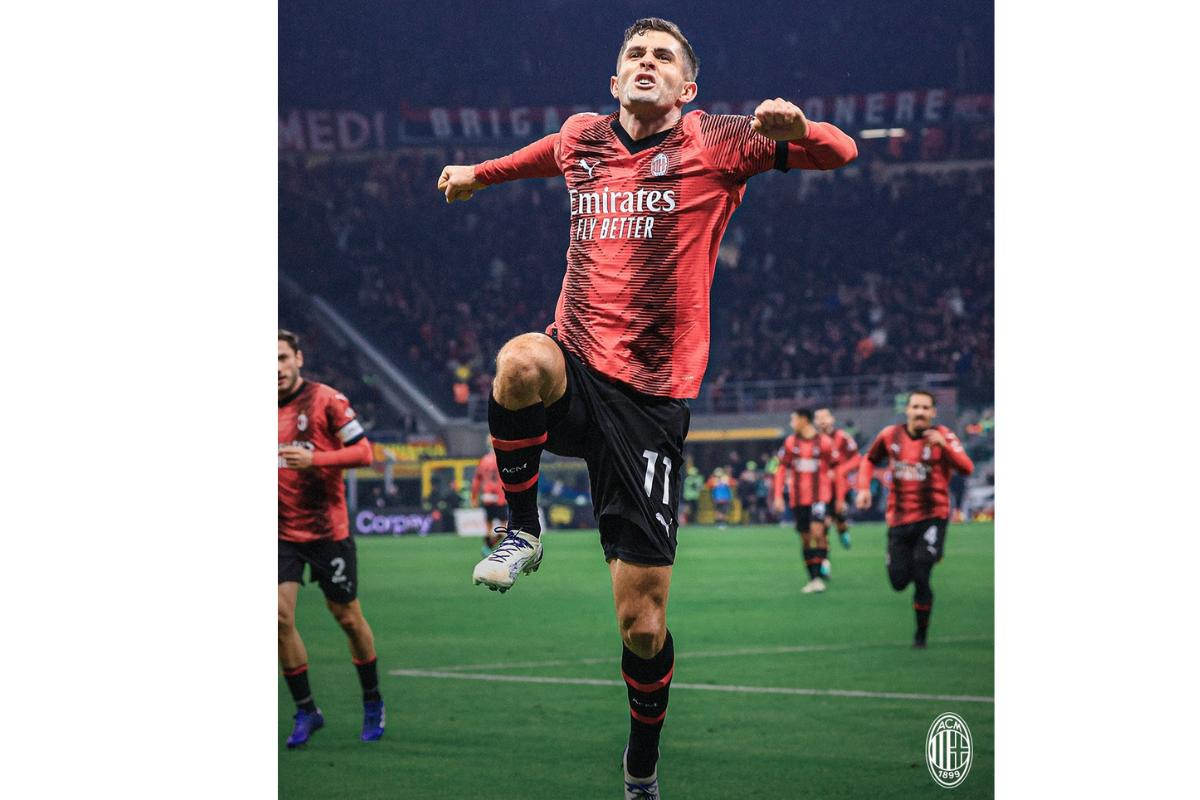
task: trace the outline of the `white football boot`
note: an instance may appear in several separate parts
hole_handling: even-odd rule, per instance
[[[622,760],[625,790],[624,796],[625,800],[661,800],[657,778],[657,768],[651,776],[645,778],[636,778],[630,775],[627,765],[627,748]]]
[[[473,572],[473,583],[486,585],[491,590],[503,593],[509,590],[521,574],[529,574],[538,570],[543,556],[543,549],[539,538],[517,529],[511,529],[495,550],[476,565]]]
[[[812,579],[801,589],[801,593],[818,593],[823,592],[827,589],[824,581],[818,577]]]

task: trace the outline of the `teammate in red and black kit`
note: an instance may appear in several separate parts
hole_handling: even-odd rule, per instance
[[[837,527],[841,544],[846,549],[851,548],[846,502],[846,498],[850,488],[850,474],[858,468],[860,458],[857,442],[843,430],[836,427],[836,419],[829,408],[817,408],[814,417],[814,423],[819,431],[831,439],[835,468],[833,478],[832,502],[827,506],[825,522],[827,528],[832,521]],[[823,565],[823,571],[827,573],[827,567]]]
[[[931,424],[936,413],[934,397],[928,391],[913,391],[909,396],[906,409],[907,423],[888,426],[880,432],[860,463],[856,503],[859,509],[869,509],[872,501],[870,485],[874,467],[890,462],[892,478],[886,513],[888,533],[887,568],[892,587],[901,592],[911,583],[915,584],[913,607],[917,626],[913,647],[925,648],[933,600],[930,578],[933,566],[943,557],[949,513],[948,483],[953,470],[969,475],[974,467],[957,436],[947,426]]]
[[[310,692],[306,648],[295,626],[296,602],[306,563],[312,580],[318,582],[326,598],[326,605],[345,632],[363,692],[364,720],[361,735],[363,741],[379,740],[385,728],[385,708],[379,691],[376,653],[372,633],[357,598],[357,565],[355,544],[350,532],[342,475],[343,468],[370,465],[373,451],[347,398],[329,386],[300,378],[303,357],[296,335],[280,329],[278,350],[279,434],[279,559],[278,592],[279,658],[286,682],[297,707],[293,730],[286,743],[290,749],[304,744],[325,722]]]
[[[488,530],[484,533],[484,556],[489,555],[504,537],[507,520],[507,504],[494,451],[490,449],[478,462],[471,484],[471,507],[482,507],[485,513],[485,519]],[[487,438],[487,447],[492,448],[492,438],[489,434]]]
[[[506,157],[474,165],[444,167],[437,183],[447,202],[467,199],[488,186],[515,179],[565,177],[570,217],[567,268],[553,323],[542,333],[524,334],[500,350],[488,420],[509,506],[509,536],[475,569],[472,580],[503,592],[540,565],[542,554],[536,497],[542,449],[587,460],[599,533],[610,572],[623,648],[622,669],[628,688],[631,731],[626,756],[626,797],[657,797],[658,742],[673,672],[673,640],[666,626],[665,612],[676,545],[677,511],[684,464],[682,448],[691,416],[685,400],[696,396],[708,361],[710,289],[720,240],[751,176],[773,169],[832,169],[850,162],[858,154],[853,140],[829,123],[810,122],[796,105],[779,98],[762,102],[751,116],[681,113],[696,96],[698,60],[688,41],[673,23],[652,17],[636,21],[625,33],[609,88],[621,108],[610,115],[576,114],[554,133]]]
[[[824,523],[826,507],[832,495],[832,477],[834,468],[831,439],[820,432],[813,424],[813,413],[807,409],[798,409],[789,417],[793,433],[787,437],[778,454],[779,460],[774,483],[774,501],[776,514],[784,511],[783,491],[786,483],[796,528],[802,539],[803,556],[810,580],[802,589],[803,593],[823,592],[827,588],[821,576],[821,566],[829,552]]]

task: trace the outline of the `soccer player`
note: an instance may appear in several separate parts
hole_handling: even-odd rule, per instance
[[[554,319],[545,332],[519,335],[500,349],[488,419],[509,508],[509,536],[474,570],[473,581],[503,592],[540,565],[543,552],[535,500],[542,449],[587,460],[602,547],[610,570],[623,653],[622,670],[627,685],[631,728],[625,756],[626,797],[658,797],[658,744],[674,668],[674,645],[665,618],[675,552],[684,440],[691,416],[685,399],[696,397],[708,361],[710,289],[719,242],[751,176],[773,169],[833,169],[857,157],[855,142],[831,124],[809,121],[798,106],[780,98],[762,102],[751,116],[681,112],[697,96],[697,57],[677,25],[654,17],[636,21],[625,33],[609,88],[620,109],[609,115],[579,114],[569,117],[559,131],[502,158],[477,164],[445,166],[437,184],[446,201],[466,200],[488,186],[517,179],[565,177],[569,199],[567,268]]]
[[[910,393],[906,407],[907,423],[887,426],[880,432],[863,458],[859,468],[856,504],[859,509],[869,509],[872,501],[870,485],[874,467],[891,462],[892,488],[888,496],[886,515],[888,538],[886,563],[891,584],[896,591],[902,591],[911,583],[915,584],[913,603],[917,624],[913,647],[925,648],[934,595],[930,583],[932,567],[943,558],[949,513],[948,482],[953,470],[969,476],[974,467],[956,435],[944,425],[933,425],[936,409],[932,393],[918,390]]]
[[[775,474],[774,501],[776,512],[782,514],[784,508],[783,491],[787,486],[796,529],[802,540],[803,556],[810,580],[802,589],[802,593],[821,593],[827,588],[821,576],[821,567],[828,553],[828,543],[825,533],[824,518],[826,506],[832,495],[833,451],[831,439],[819,431],[813,423],[813,411],[801,408],[791,413],[790,422],[793,433],[786,438],[779,452],[779,463]]]
[[[838,529],[840,542],[845,549],[851,548],[848,518],[846,512],[846,498],[850,488],[849,475],[858,467],[860,459],[857,442],[843,430],[836,427],[836,419],[829,408],[818,408],[815,412],[814,423],[818,430],[832,440],[834,468],[832,499],[826,510],[826,528],[832,520]],[[823,566],[823,571],[827,571],[827,567]]]
[[[471,484],[471,507],[478,507],[482,504],[488,529],[484,535],[483,555],[487,556],[495,549],[506,533],[507,509],[494,450],[489,449],[478,463]],[[487,438],[487,447],[492,448],[492,438],[490,433]]]
[[[279,521],[278,640],[279,658],[286,683],[297,706],[293,729],[287,741],[288,749],[304,745],[325,722],[309,687],[306,648],[295,626],[295,609],[306,563],[311,579],[318,582],[325,596],[326,605],[347,636],[363,694],[364,713],[361,740],[377,741],[384,733],[385,711],[378,683],[377,660],[373,636],[357,598],[357,568],[355,543],[351,537],[342,477],[343,468],[370,465],[373,454],[363,428],[345,396],[326,385],[300,378],[303,356],[296,334],[280,329],[278,350],[279,436]]]

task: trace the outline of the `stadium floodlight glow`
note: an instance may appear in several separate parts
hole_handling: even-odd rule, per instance
[[[905,129],[901,128],[882,128],[878,129],[865,129],[860,131],[860,137],[866,139],[895,137],[903,137],[906,133]]]

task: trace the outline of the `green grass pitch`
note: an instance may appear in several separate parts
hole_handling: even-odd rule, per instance
[[[832,543],[832,582],[824,595],[804,595],[799,540],[790,527],[683,528],[667,613],[678,656],[658,773],[667,800],[722,798],[900,798],[947,796],[928,774],[924,758],[925,734],[938,712],[955,710],[970,726],[976,754],[968,777],[952,794],[957,798],[991,797],[994,771],[993,525],[951,524],[945,558],[932,574],[935,602],[928,650],[912,650],[911,590],[893,593],[885,577],[883,525],[857,525],[851,551]],[[360,599],[376,637],[388,725],[381,743],[360,743],[361,706],[358,685],[343,635],[325,609],[318,586],[302,588],[297,616],[309,653],[311,687],[328,723],[303,750],[284,749],[294,707],[279,678],[279,797],[284,798],[439,798],[493,800],[621,798],[620,758],[629,727],[608,571],[595,533],[550,531],[542,567],[504,596],[470,584],[471,569],[479,557],[479,540],[453,537],[359,539]],[[976,700],[721,691],[681,688],[681,684],[968,696]],[[612,681],[601,685],[502,682],[388,674],[398,669]]]

